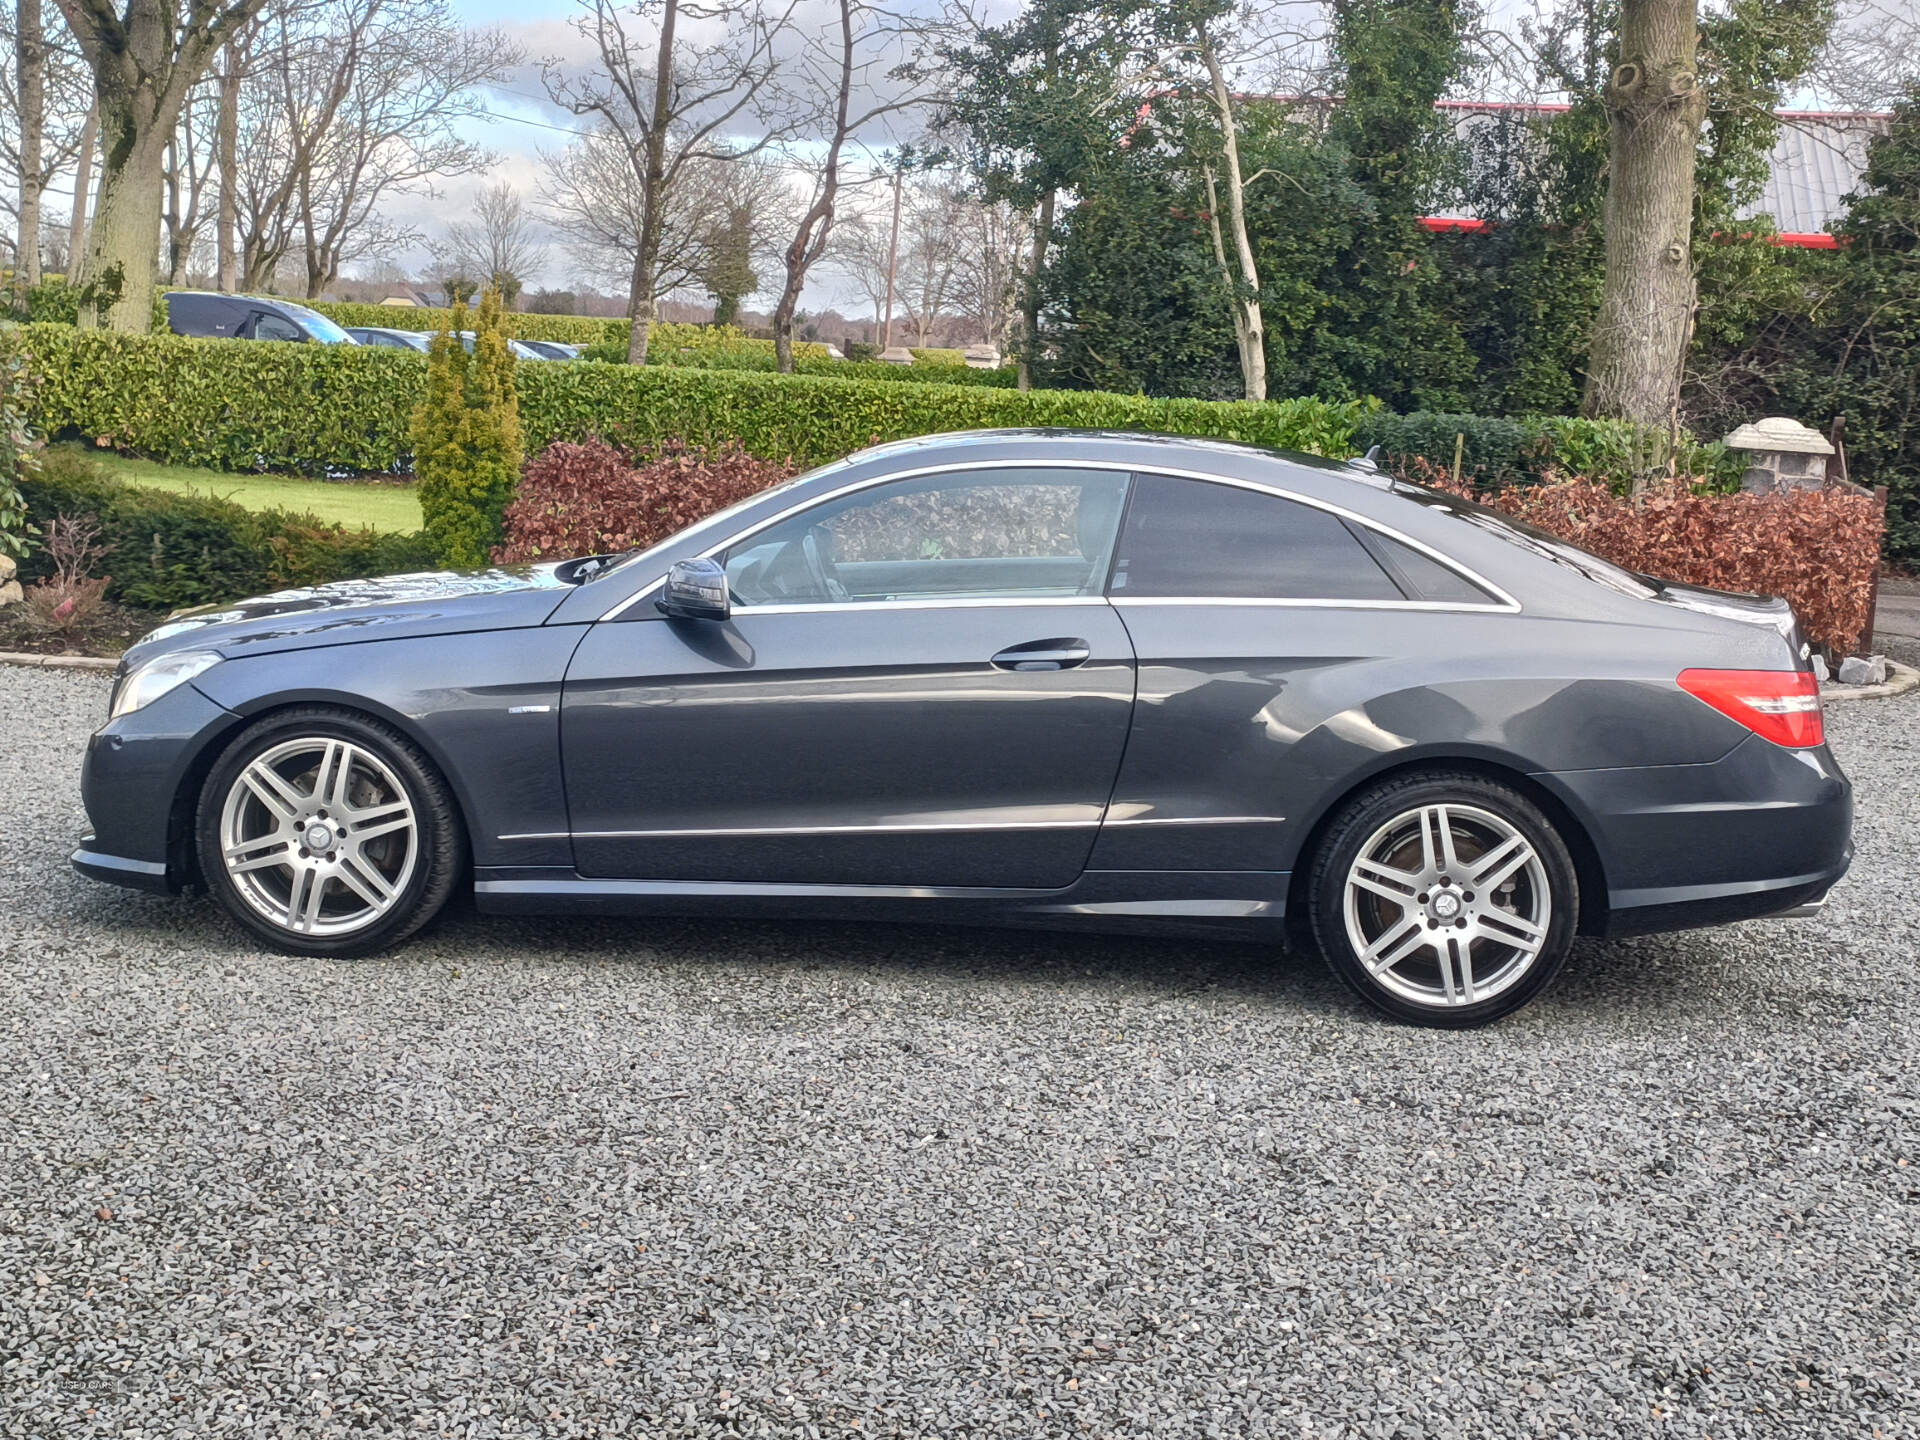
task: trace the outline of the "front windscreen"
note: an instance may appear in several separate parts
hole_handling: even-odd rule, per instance
[[[321,343],[334,344],[351,344],[356,343],[343,327],[319,312],[304,306],[281,301],[288,314],[296,318],[312,339]]]

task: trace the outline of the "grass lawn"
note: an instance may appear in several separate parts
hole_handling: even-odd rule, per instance
[[[392,484],[331,482],[274,474],[240,474],[196,467],[171,465],[119,455],[104,449],[86,449],[82,453],[109,473],[128,483],[186,493],[210,494],[230,499],[249,509],[279,508],[312,513],[322,520],[392,532],[409,532],[421,529],[421,511],[412,487]]]

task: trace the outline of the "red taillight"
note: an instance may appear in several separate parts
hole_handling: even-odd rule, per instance
[[[1817,681],[1811,672],[1701,669],[1687,669],[1677,677],[1680,688],[1775,744],[1796,748],[1815,746],[1823,742],[1823,719]]]

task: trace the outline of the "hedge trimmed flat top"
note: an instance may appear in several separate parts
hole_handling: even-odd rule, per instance
[[[90,833],[73,859],[85,875],[161,891],[204,885],[256,936],[297,954],[355,956],[400,942],[469,884],[482,911],[833,915],[1156,929],[1314,943],[1361,997],[1403,1020],[1458,1027],[1496,1019],[1542,991],[1579,934],[1618,935],[1804,911],[1819,904],[1850,862],[1851,788],[1827,748],[1808,652],[1784,603],[1651,582],[1470,504],[1349,465],[1217,442],[1101,432],[1009,431],[946,435],[872,449],[762,493],[643,552],[467,574],[421,574],[292,591],[176,619],[129,650],[84,765]]]

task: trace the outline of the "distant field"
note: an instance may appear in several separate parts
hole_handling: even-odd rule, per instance
[[[278,508],[308,512],[323,520],[384,531],[409,532],[422,528],[421,513],[412,486],[372,483],[340,483],[280,475],[244,475],[191,466],[176,466],[118,455],[108,450],[85,450],[87,457],[124,482],[184,493],[209,494],[227,498],[250,509]]]

